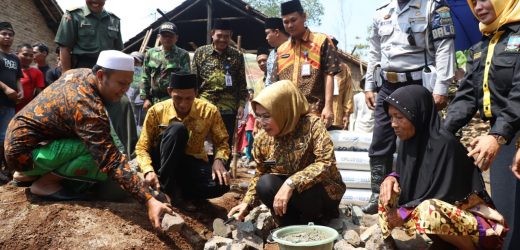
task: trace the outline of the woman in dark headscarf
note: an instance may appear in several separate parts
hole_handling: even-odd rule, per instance
[[[390,235],[391,228],[402,225],[411,236],[417,232],[426,234],[435,240],[439,238],[461,249],[474,249],[478,247],[486,249],[500,249],[507,230],[502,216],[496,211],[484,185],[480,170],[468,156],[465,148],[451,133],[441,127],[440,119],[437,113],[430,93],[423,87],[415,84],[398,89],[385,100],[385,108],[389,114],[394,131],[401,141],[399,146],[396,172],[389,175],[382,184],[379,211],[381,228],[385,239]]]
[[[325,223],[332,218],[339,217],[338,206],[346,188],[336,167],[333,145],[326,129],[319,117],[309,114],[309,105],[305,97],[291,81],[286,80],[277,82],[265,88],[251,103],[256,119],[261,125],[263,129],[255,138],[253,153],[257,166],[255,175],[241,204],[231,209],[228,215],[230,217],[234,215],[239,219],[243,219],[251,208],[260,201],[270,208],[280,225],[307,224],[308,222]]]

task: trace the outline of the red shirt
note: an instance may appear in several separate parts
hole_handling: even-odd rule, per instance
[[[24,92],[24,96],[23,100],[16,104],[16,111],[20,110],[31,101],[34,97],[34,92],[36,88],[42,89],[45,87],[43,73],[39,69],[30,67],[27,69],[22,69],[23,74],[23,78],[20,79],[21,84]]]

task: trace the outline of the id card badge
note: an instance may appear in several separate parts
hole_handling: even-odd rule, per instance
[[[231,87],[233,86],[232,79],[231,75],[227,72],[225,76],[225,81],[226,87]]]
[[[305,61],[302,65],[301,71],[301,75],[305,77],[306,76],[310,76],[311,74],[311,70],[310,63],[308,61],[308,51],[305,51],[304,53],[304,57]]]
[[[229,72],[230,67],[231,66],[227,65],[225,67],[226,72],[225,77],[225,83],[226,87],[231,87],[233,86],[232,79],[232,78]]]
[[[311,71],[310,64],[306,62],[307,63],[302,64],[301,75],[304,76],[309,76],[311,75]]]
[[[339,85],[338,80],[335,76],[334,78],[334,83],[333,87],[334,87],[333,91],[333,95],[336,96],[340,95],[339,94]]]

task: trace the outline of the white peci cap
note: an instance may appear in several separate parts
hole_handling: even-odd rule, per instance
[[[131,56],[119,51],[113,50],[107,50],[100,52],[100,53],[96,64],[104,68],[116,70],[127,71],[134,71],[134,58]]]

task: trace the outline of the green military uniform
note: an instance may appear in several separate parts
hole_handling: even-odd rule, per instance
[[[55,42],[60,45],[71,49],[72,58],[71,67],[74,68],[87,67],[91,64],[95,64],[98,55],[101,51],[110,49],[119,50],[123,50],[123,44],[120,29],[120,19],[112,13],[105,10],[98,14],[94,13],[89,10],[88,6],[84,6],[66,12],[63,16],[55,38]]]
[[[170,51],[165,51],[163,46],[149,49],[145,57],[143,66],[144,68],[144,73],[142,79],[142,83],[141,96],[143,96],[147,99],[155,103],[162,101],[169,98],[167,91],[167,88],[171,79],[171,75],[178,72],[185,73],[190,73],[190,59],[187,51],[174,45]]]

